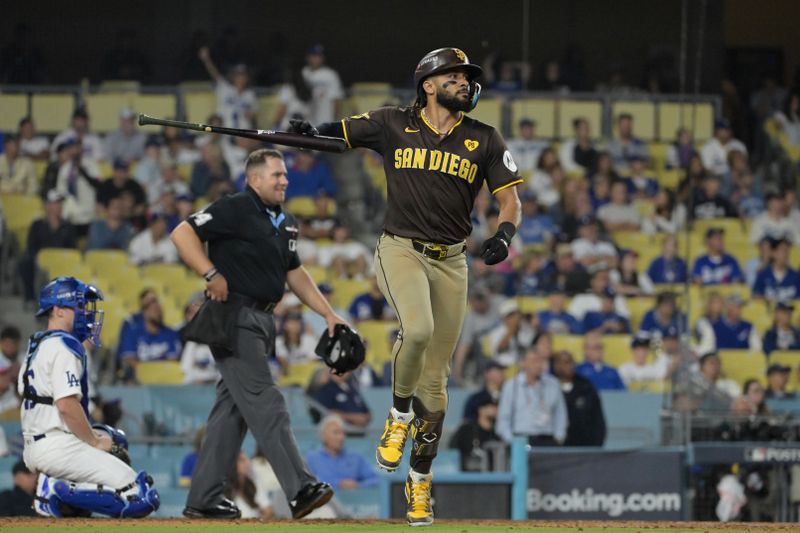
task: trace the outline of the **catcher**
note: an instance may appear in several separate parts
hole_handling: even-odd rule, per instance
[[[23,370],[19,373],[18,390],[22,398],[21,421],[24,443],[23,459],[30,470],[39,472],[34,507],[39,515],[55,517],[86,516],[96,513],[118,518],[137,518],[147,516],[159,508],[160,500],[151,478],[143,471],[137,474],[131,467],[124,433],[104,425],[90,426],[88,411],[87,359],[83,343],[87,341],[98,347],[104,314],[97,307],[103,296],[99,289],[72,277],[60,277],[47,284],[41,291],[37,317],[47,316],[47,329],[31,336]]]

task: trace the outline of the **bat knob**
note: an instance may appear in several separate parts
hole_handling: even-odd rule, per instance
[[[212,132],[212,128],[209,126],[205,126],[204,131],[206,132],[210,132],[208,133]]]

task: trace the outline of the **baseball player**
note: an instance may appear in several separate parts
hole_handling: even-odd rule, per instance
[[[47,329],[36,333],[31,337],[23,368],[19,375],[18,390],[22,398],[21,421],[24,443],[23,459],[30,470],[39,472],[34,507],[38,514],[55,517],[88,516],[93,512],[120,518],[146,516],[159,508],[159,497],[149,476],[143,471],[138,474],[119,457],[128,458],[113,442],[123,433],[107,427],[103,433],[96,433],[89,422],[88,405],[87,356],[82,343],[86,341],[98,346],[103,316],[96,306],[104,298],[98,288],[71,277],[60,277],[47,284],[41,291],[37,317],[47,316]]]
[[[388,206],[383,233],[378,242],[374,262],[380,288],[399,318],[400,332],[393,348],[393,404],[375,455],[380,467],[391,472],[399,467],[410,429],[412,436],[411,469],[406,482],[407,520],[410,525],[430,525],[434,521],[431,500],[431,464],[437,452],[447,405],[447,383],[450,359],[460,334],[467,304],[467,266],[465,240],[471,231],[470,214],[475,198],[485,181],[500,205],[499,230],[482,244],[479,255],[489,266],[504,260],[520,219],[520,203],[515,186],[523,181],[501,135],[494,128],[466,116],[477,104],[481,86],[475,80],[483,70],[469,61],[465,53],[457,48],[440,48],[422,57],[414,72],[418,99],[412,107],[387,107],[314,128],[306,122],[294,121],[291,128],[294,132],[344,137],[349,147],[367,147],[383,155],[388,185]]]

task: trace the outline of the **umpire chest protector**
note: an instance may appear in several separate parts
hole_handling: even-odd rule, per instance
[[[301,266],[296,252],[299,229],[297,222],[291,214],[284,212],[280,206],[267,206],[248,185],[244,191],[221,199],[189,217],[188,221],[202,241],[208,242],[209,258],[226,279],[230,290],[264,303],[277,303],[282,297],[288,271]]]

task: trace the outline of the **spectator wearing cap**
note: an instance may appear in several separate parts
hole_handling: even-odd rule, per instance
[[[686,334],[688,323],[686,317],[677,307],[677,295],[670,290],[657,294],[655,307],[647,312],[643,318],[639,328],[639,333],[649,336],[652,342],[656,342],[664,336],[672,329],[680,334]]]
[[[230,128],[237,128],[252,129],[257,107],[256,93],[249,87],[250,77],[247,67],[241,63],[231,68],[227,79],[220,72],[211,57],[210,50],[206,46],[199,48],[198,57],[203,63],[209,75],[215,83],[215,89],[217,100],[217,113],[222,117],[224,126]]]
[[[772,303],[779,301],[788,301],[800,298],[800,273],[789,266],[789,260],[791,243],[785,239],[770,239],[771,256],[769,264],[758,272],[752,288],[752,298],[757,299],[762,299]]]
[[[105,153],[108,159],[113,161],[119,159],[130,163],[138,161],[143,157],[147,138],[146,134],[139,128],[135,124],[136,113],[132,109],[125,107],[119,111],[119,128],[107,134],[105,141]]]
[[[777,363],[773,363],[768,367],[766,372],[767,386],[765,392],[765,398],[772,400],[794,400],[798,397],[795,392],[787,392],[787,387],[792,369],[791,367],[782,365]]]
[[[393,320],[396,316],[387,301],[380,289],[376,276],[372,275],[369,280],[370,286],[368,291],[355,297],[348,308],[348,312],[354,321],[375,320]]]
[[[368,406],[360,390],[360,386],[352,371],[339,375],[332,373],[327,373],[327,380],[315,391],[311,395],[318,404],[328,410],[327,414],[335,414],[339,416],[354,429],[363,429],[367,427],[371,419],[371,414]]]
[[[731,127],[729,121],[725,119],[717,119],[714,124],[714,135],[705,142],[702,147],[700,153],[704,167],[717,177],[729,172],[728,155],[732,150],[737,150],[747,154],[747,149],[745,145],[737,139],[733,138]]]
[[[492,402],[496,405],[499,400],[500,393],[505,379],[506,371],[506,367],[493,360],[489,360],[485,365],[483,373],[483,385],[480,390],[470,395],[465,402],[463,416],[464,420],[475,420],[478,416],[479,407],[487,402]]]
[[[610,232],[623,231],[639,231],[641,224],[641,216],[638,209],[629,202],[628,195],[628,189],[624,181],[619,180],[611,183],[610,202],[605,204],[598,208],[597,213],[597,217],[603,224],[606,230]]]
[[[13,479],[13,488],[0,492],[0,516],[10,517],[25,516],[36,516],[33,506],[38,475],[30,471],[21,459],[13,465],[11,472]]]
[[[697,258],[692,269],[692,278],[695,283],[705,286],[711,285],[744,283],[744,276],[736,258],[725,252],[724,241],[724,228],[712,227],[706,231],[705,242],[707,253]]]
[[[342,84],[338,73],[326,64],[325,48],[320,44],[315,44],[306,51],[306,63],[301,72],[304,80],[311,90],[311,100],[309,108],[309,122],[314,125],[334,121],[340,117],[340,104],[344,94]]]
[[[521,268],[517,270],[515,284],[516,294],[522,296],[529,296],[540,295],[545,292],[544,283],[545,270],[548,264],[543,251],[534,248],[524,251],[522,258]]]
[[[197,384],[214,383],[220,378],[210,346],[187,340],[183,336],[183,327],[179,331],[181,335],[182,347],[180,359],[181,367],[183,371],[185,384]],[[199,292],[191,296],[184,309],[185,324],[189,323],[196,314],[205,300],[205,293]]]
[[[631,360],[619,366],[619,374],[627,388],[635,390],[647,389],[649,385],[662,385],[668,374],[670,365],[670,358],[662,353],[657,354],[654,361],[648,362],[650,351],[650,339],[643,335],[636,335],[631,341]]]
[[[329,166],[324,160],[320,159],[311,151],[302,150],[294,153],[287,163],[287,167],[289,184],[286,190],[286,201],[299,197],[313,198],[320,195],[325,195],[331,198],[335,198],[337,191],[337,187]]]
[[[161,185],[161,145],[159,141],[153,138],[146,141],[142,158],[138,162],[133,173],[133,177],[146,192],[147,200],[148,205],[152,205],[158,201]]]
[[[131,240],[128,251],[131,264],[138,266],[155,263],[178,263],[178,253],[167,232],[167,221],[165,216],[158,212],[153,212],[148,215],[148,226]]]
[[[50,151],[49,152],[50,142],[46,136],[40,135],[36,135],[34,124],[32,118],[27,116],[20,119],[18,126],[18,136],[20,153],[24,156],[36,161],[44,161],[49,159]]]
[[[509,298],[500,305],[499,312],[501,322],[488,334],[491,351],[490,357],[498,363],[504,366],[510,366],[518,363],[524,355],[525,351],[531,344],[536,333],[534,329],[522,314],[515,299]]]
[[[145,211],[147,207],[147,198],[144,190],[140,184],[132,178],[129,170],[130,166],[129,162],[123,159],[118,158],[113,161],[112,170],[112,176],[102,182],[97,191],[97,200],[102,206],[107,207],[109,199],[116,197],[122,197],[125,209],[129,211],[131,216],[141,216]]]
[[[4,141],[4,150],[0,155],[0,193],[7,193],[31,195],[35,195],[38,187],[38,182],[32,159],[20,153],[18,138],[14,135],[6,135]]]
[[[773,326],[764,333],[763,346],[764,353],[768,356],[775,351],[800,351],[800,329],[792,326],[792,315],[794,310],[794,306],[786,302],[779,302],[775,305]]]
[[[34,278],[36,270],[36,257],[39,251],[45,248],[77,248],[78,233],[76,227],[65,219],[63,215],[64,209],[64,197],[57,189],[48,191],[45,206],[45,216],[34,221],[28,229],[27,244],[24,255],[20,259],[18,271],[23,283],[25,301],[31,301],[35,300],[34,285]],[[49,273],[51,278],[59,273]]]
[[[787,239],[796,245],[800,244],[800,229],[790,216],[787,215],[787,206],[784,197],[776,192],[772,191],[765,194],[766,211],[762,214],[754,219],[752,225],[750,235],[750,241],[755,244],[764,238],[781,239]]]
[[[532,175],[536,169],[541,153],[551,144],[547,141],[536,137],[536,128],[537,126],[536,121],[527,117],[523,117],[518,123],[519,129],[519,136],[507,140],[507,146],[521,174],[528,174]]]
[[[123,199],[120,197],[114,197],[109,200],[102,216],[94,220],[90,225],[87,246],[87,250],[115,249],[122,250],[128,249],[133,231],[131,224],[123,218]]]
[[[677,239],[670,235],[665,238],[662,245],[662,251],[661,255],[653,259],[646,272],[649,279],[654,285],[665,284],[672,284],[685,283],[688,278],[688,267],[686,261],[677,256]]]
[[[580,322],[566,311],[566,298],[564,294],[560,292],[553,292],[548,295],[548,308],[540,311],[536,314],[537,320],[537,330],[543,332],[548,332],[555,335],[577,335],[583,332]]]
[[[89,116],[85,107],[77,107],[73,112],[71,119],[70,127],[59,133],[53,140],[51,147],[51,159],[55,159],[56,151],[61,144],[69,139],[73,139],[79,142],[81,151],[80,154],[83,161],[89,164],[98,162],[106,159],[104,143],[99,136],[89,131]]]
[[[503,386],[499,402],[496,432],[505,442],[510,443],[514,436],[527,436],[530,446],[555,446],[563,444],[566,438],[568,423],[568,417],[566,405],[558,380],[547,372],[548,360],[534,348],[528,348],[520,362],[520,372],[512,379],[507,381]]]
[[[535,194],[528,190],[522,192],[521,196],[522,206],[522,216],[520,225],[517,233],[525,246],[532,245],[551,244],[555,236],[559,233],[559,229],[551,215],[542,211]]]
[[[318,361],[315,351],[318,339],[308,332],[303,321],[303,316],[301,312],[290,311],[282,318],[276,342],[275,354],[284,369],[293,364]]]
[[[47,193],[51,190],[57,187],[60,169],[77,157],[79,150],[77,143],[74,139],[69,139],[59,145],[56,151],[56,159],[49,162],[42,177],[39,194],[43,200],[46,200]]]
[[[496,327],[500,321],[499,310],[499,302],[485,286],[473,286],[469,293],[468,301],[469,305],[462,327],[458,343],[454,352],[451,377],[458,384],[463,383],[465,379],[477,379],[479,370],[471,368],[492,355],[483,353],[482,338]]]
[[[332,243],[319,247],[318,256],[320,265],[333,271],[337,277],[345,278],[364,277],[371,268],[372,255],[367,247],[362,243],[351,238],[350,229],[338,221],[331,233]]]
[[[202,146],[200,150],[201,158],[193,164],[191,173],[190,184],[190,189],[192,194],[197,197],[202,197],[206,196],[209,190],[214,183],[221,181],[231,181],[231,174],[229,166],[223,157],[222,151],[219,145],[213,143],[209,143]]]
[[[482,396],[474,401],[473,408],[475,412],[473,417],[465,418],[451,438],[448,447],[459,450],[460,456],[460,470],[467,472],[491,471],[502,465],[495,465],[495,459],[492,453],[487,449],[486,444],[493,442],[502,442],[500,437],[495,431],[495,427],[498,410],[498,399],[487,396]]]
[[[629,170],[634,160],[647,161],[650,156],[647,144],[641,139],[635,136],[634,131],[634,120],[632,115],[628,113],[621,113],[617,118],[616,130],[617,136],[608,144],[608,151],[611,156],[614,167],[618,172],[624,173]]]
[[[625,390],[625,385],[616,369],[604,362],[604,347],[602,341],[602,335],[597,331],[592,331],[587,333],[584,337],[583,349],[584,353],[584,362],[576,367],[576,372],[591,382],[597,390]]]
[[[649,174],[646,167],[647,159],[640,156],[633,156],[630,160],[630,170],[625,181],[631,199],[636,200],[646,199],[650,200],[654,198],[659,190],[658,182]]]
[[[598,331],[604,334],[617,334],[630,333],[631,331],[629,320],[617,312],[615,308],[615,301],[617,294],[612,288],[607,287],[602,291],[600,300],[601,304],[600,310],[596,311],[588,311],[584,316],[581,328],[583,332]]]
[[[556,246],[555,255],[555,260],[545,266],[541,273],[541,290],[546,293],[555,292],[563,292],[571,297],[588,290],[590,286],[590,277],[586,269],[575,259],[571,245],[567,243],[561,243]]]
[[[722,316],[712,323],[715,335],[716,350],[737,349],[741,350],[748,349],[752,352],[761,353],[762,345],[760,335],[750,322],[742,319],[742,307],[745,302],[739,294],[731,294],[726,299],[725,308]]]
[[[701,186],[693,191],[693,197],[691,205],[691,211],[689,214],[691,219],[737,218],[738,214],[737,210],[721,190],[721,180],[719,176],[714,174],[709,174],[702,179]]]
[[[600,229],[597,219],[590,215],[586,215],[580,220],[580,224],[578,232],[579,237],[571,243],[574,258],[590,271],[601,267],[610,268],[616,265],[617,255],[616,249],[612,243],[600,239]]]
[[[646,295],[652,295],[654,292],[654,286],[646,272],[641,272],[638,263],[639,253],[633,249],[625,249],[620,251],[620,259],[618,268],[611,272],[612,285],[617,292],[627,297]]]
[[[590,285],[590,292],[577,295],[573,297],[568,308],[569,314],[582,322],[586,314],[591,311],[600,311],[602,308],[602,300],[604,291],[611,286],[610,277],[610,272],[607,270],[598,270],[592,274]],[[628,318],[630,314],[624,297],[617,293],[614,299],[614,309],[618,315]]]
[[[559,159],[564,172],[568,174],[581,173],[591,175],[596,167],[597,151],[591,138],[590,126],[588,120],[583,117],[578,117],[573,120],[572,124],[574,133],[574,137],[563,142],[559,150]]]
[[[589,380],[577,373],[574,358],[570,352],[562,350],[555,353],[552,359],[552,373],[558,379],[566,404],[569,424],[564,446],[602,446],[606,437],[606,424],[601,401],[595,388]]]
[[[322,419],[318,427],[321,447],[307,454],[306,458],[309,468],[318,480],[328,483],[337,490],[350,490],[360,488],[377,487],[379,480],[378,474],[373,467],[361,454],[350,451],[345,447],[345,432],[344,421],[339,415],[329,415]]]
[[[64,198],[64,217],[76,226],[80,237],[88,234],[88,226],[94,218],[97,204],[97,191],[101,183],[99,179],[100,171],[96,161],[92,159],[82,159],[80,140],[66,139],[66,145],[72,158],[67,161],[59,167],[55,188]]]

